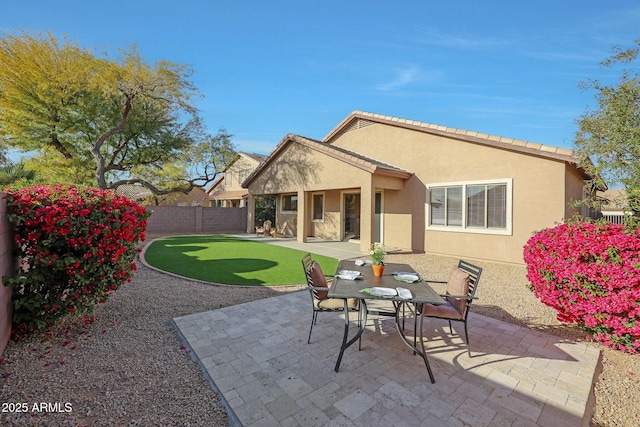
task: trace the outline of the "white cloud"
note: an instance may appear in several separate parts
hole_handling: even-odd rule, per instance
[[[376,89],[383,91],[389,91],[403,87],[412,83],[419,79],[421,77],[422,73],[420,68],[416,66],[409,66],[411,67],[400,69],[395,70],[393,78],[389,81],[382,83],[376,85]]]

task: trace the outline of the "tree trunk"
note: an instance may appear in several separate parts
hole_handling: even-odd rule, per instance
[[[127,119],[132,107],[132,102],[134,95],[127,95],[125,99],[125,105],[121,115],[121,119],[117,126],[110,129],[104,133],[99,137],[91,151],[96,162],[96,179],[99,188],[103,190],[107,189],[105,160],[103,155],[101,153],[101,147],[108,138],[122,132],[124,129]]]

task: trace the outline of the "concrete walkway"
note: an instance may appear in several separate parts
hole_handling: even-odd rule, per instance
[[[469,315],[469,333],[472,343],[472,358],[467,357],[461,326],[454,325],[454,335],[449,335],[447,322],[431,319],[425,322],[426,349],[437,383],[431,384],[421,358],[412,354],[397,335],[394,319],[370,315],[359,352],[356,344],[347,350],[338,373],[333,370],[340,346],[344,325],[343,314],[321,312],[309,345],[307,339],[311,317],[310,297],[306,290],[267,299],[177,318],[173,320],[185,343],[227,405],[233,424],[248,426],[588,426],[594,403],[592,390],[600,357],[599,351],[586,345],[564,341],[560,338],[474,314]],[[340,254],[347,258],[360,255],[358,244],[343,244]],[[273,239],[273,244],[302,245],[295,241]],[[331,246],[328,242],[307,243],[315,254],[319,245]],[[414,322],[409,321],[405,323],[410,330]]]

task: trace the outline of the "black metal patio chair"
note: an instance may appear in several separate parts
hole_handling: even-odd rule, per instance
[[[316,324],[318,313],[323,312],[343,312],[345,307],[345,299],[335,298],[329,298],[328,295],[329,286],[325,276],[319,264],[313,260],[311,254],[307,253],[302,259],[302,263],[307,281],[307,288],[310,293],[313,311],[311,324],[308,339],[309,344],[314,324]],[[359,311],[358,300],[354,298],[348,298],[347,303],[348,311]]]
[[[447,283],[445,294],[440,295],[447,301],[447,305],[438,305],[424,304],[417,308],[422,316],[448,320],[451,335],[453,334],[452,325],[452,321],[461,322],[464,324],[464,328],[467,350],[469,357],[471,357],[467,323],[469,311],[472,301],[476,299],[475,295],[477,288],[483,269],[479,267],[462,260],[460,260],[457,267],[452,268],[447,282],[426,281],[430,283]]]

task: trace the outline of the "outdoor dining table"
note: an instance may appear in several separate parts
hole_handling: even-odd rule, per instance
[[[404,327],[401,323],[401,311],[403,319],[405,304],[411,304],[416,307],[422,304],[430,304],[439,305],[446,304],[446,301],[425,282],[421,279],[413,283],[406,283],[395,279],[394,273],[400,272],[417,274],[409,264],[386,263],[383,275],[379,277],[374,276],[371,266],[357,265],[354,260],[343,260],[339,264],[328,293],[328,297],[345,299],[345,323],[343,339],[339,355],[334,370],[338,372],[344,352],[349,347],[360,338],[365,329],[368,311],[366,300],[371,299],[389,301],[393,303],[395,313],[386,314],[395,317],[397,331],[405,344],[413,351],[421,356],[427,369],[431,382],[436,383],[425,351],[422,331],[423,319],[422,313],[419,317],[419,322],[414,329],[413,343],[405,336]],[[411,293],[411,299],[402,299],[398,295],[381,297],[362,292],[364,289],[378,287],[395,289],[400,288],[408,289]],[[347,298],[355,298],[359,300],[358,331],[349,341],[349,328],[350,322]],[[341,271],[357,271],[362,274],[358,279],[354,280],[339,277]],[[421,344],[419,349],[416,344],[416,339]],[[415,310],[417,316],[418,310]]]

